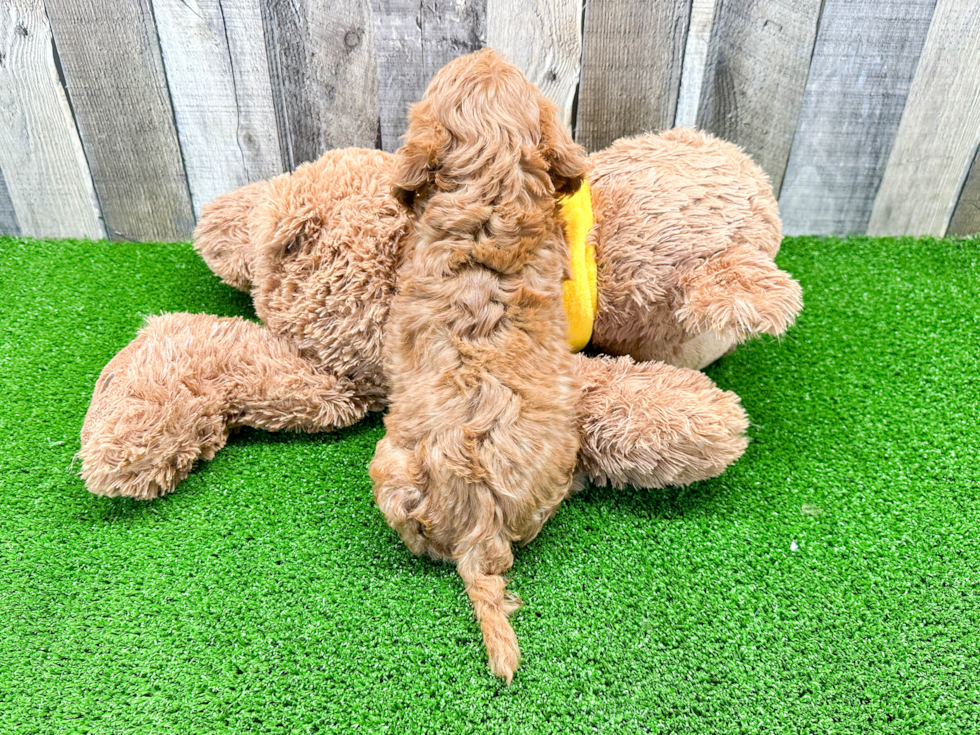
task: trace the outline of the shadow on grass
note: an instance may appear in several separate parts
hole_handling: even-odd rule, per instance
[[[685,487],[670,486],[665,488],[652,489],[629,487],[618,489],[610,487],[595,487],[590,484],[587,488],[566,502],[574,503],[581,502],[596,506],[615,507],[618,511],[641,518],[662,519],[675,519],[695,515],[702,515],[708,512],[710,508],[727,489],[720,478],[698,482]]]

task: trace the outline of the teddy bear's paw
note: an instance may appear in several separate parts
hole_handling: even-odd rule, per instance
[[[193,462],[183,468],[177,465],[161,471],[132,471],[88,458],[83,456],[83,467],[82,476],[89,491],[95,494],[110,497],[128,497],[138,500],[151,500],[171,492],[190,471]]]
[[[736,394],[719,389],[702,373],[657,362],[637,363],[630,358],[576,357],[586,388],[580,411],[580,436],[579,469],[587,473],[594,484],[653,488],[687,484],[719,475],[745,452],[747,417]]]
[[[174,406],[156,405],[136,398],[93,421],[87,420],[79,455],[82,466],[81,475],[89,492],[112,497],[120,496],[143,500],[152,499],[171,492],[191,471],[198,460],[211,460],[226,441],[228,432],[222,417],[203,411],[174,411]]]
[[[191,357],[188,346],[195,343],[187,328],[187,322],[208,321],[201,315],[168,314],[151,318],[140,334],[105,366],[95,385],[92,402],[86,414],[81,433],[81,474],[89,490],[96,494],[148,499],[170,492],[190,473],[196,460],[211,459],[227,440],[227,424],[221,413],[221,396],[212,383],[194,371],[200,366]]]

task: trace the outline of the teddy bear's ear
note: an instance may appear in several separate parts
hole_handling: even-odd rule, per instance
[[[251,285],[254,254],[249,226],[249,221],[256,204],[265,192],[268,183],[263,181],[244,186],[222,195],[203,207],[202,214],[194,233],[194,247],[208,265],[225,283],[248,293]]]
[[[557,195],[569,195],[577,191],[587,173],[586,154],[584,149],[573,141],[570,133],[558,118],[558,113],[556,105],[542,95],[539,100],[541,135],[540,147],[542,155],[547,163],[550,177]]]
[[[427,101],[425,100],[412,106],[409,115],[410,124],[402,145],[395,154],[396,160],[392,188],[393,195],[405,206],[411,207],[417,194],[422,194],[427,187],[432,184],[436,173],[440,154],[449,143],[449,133],[433,114]]]
[[[249,219],[249,227],[256,261],[264,263],[277,262],[289,257],[298,251],[305,231],[310,227],[314,230],[318,227],[314,210],[311,206],[306,195],[307,189],[300,180],[313,169],[301,168],[294,173],[281,175],[270,180],[257,198]]]

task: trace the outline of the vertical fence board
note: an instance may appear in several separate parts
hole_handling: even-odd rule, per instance
[[[952,235],[971,235],[980,233],[980,149],[975,154],[968,174],[954,211],[947,234]]]
[[[483,47],[486,34],[487,0],[373,0],[377,54],[377,72],[379,80],[381,147],[389,152],[395,150],[407,126],[406,117],[409,105],[420,98],[433,75],[452,59]]]
[[[944,235],[980,137],[980,0],[938,0],[934,14],[868,226],[868,234]]]
[[[379,92],[380,131],[382,149],[393,152],[398,146],[400,137],[406,129],[406,116],[409,106],[419,98],[424,88],[422,62],[422,4],[420,0],[374,0],[375,38]]]
[[[172,239],[188,237],[201,207],[223,191],[288,170],[330,148],[353,145],[396,149],[408,109],[442,65],[487,43],[509,56],[560,108],[566,123],[577,123],[576,138],[593,151],[624,135],[679,125],[697,125],[744,147],[768,173],[778,196],[786,233],[852,233],[973,234],[980,229],[980,0],[560,0],[2,0],[0,9],[0,231],[38,235]]]
[[[74,119],[56,68],[50,26],[41,0],[8,0],[0,4],[0,168],[5,172],[6,184],[0,198],[0,211],[11,208],[16,217],[0,213],[0,226],[9,231],[13,223],[21,234],[42,237],[79,237],[99,238],[103,236],[99,210],[89,169],[75,125]]]
[[[826,0],[797,128],[779,203],[786,234],[844,234],[865,231],[937,0],[880,0],[874,4],[858,0]]]
[[[148,0],[46,0],[71,101],[110,237],[145,240],[160,239],[186,239],[195,225],[160,52]]]
[[[267,51],[270,57],[270,73],[286,167],[291,170],[303,162],[314,160],[328,149],[352,146],[373,147],[378,143],[378,94],[373,21],[369,0],[338,2],[332,0],[261,0],[266,32]]]
[[[521,69],[559,108],[562,121],[571,127],[573,106],[580,73],[582,45],[581,21],[582,7],[581,0],[487,0],[487,45],[503,53]]]
[[[268,178],[282,171],[282,162],[262,31],[261,14],[257,0],[226,1],[227,11],[218,0],[153,0],[153,9],[195,214],[200,217],[201,207],[221,194],[250,182]]]
[[[658,2],[638,2],[634,0],[589,0],[585,10],[585,32],[582,77],[576,129],[577,140],[590,151],[605,147],[619,137],[671,127],[674,122],[692,0],[662,0]]]
[[[797,124],[820,14],[821,0],[758,0],[747,2],[721,1],[714,20],[698,115],[699,126],[744,148],[767,173],[778,197]]]
[[[691,15],[683,63],[683,67],[679,91],[677,109],[674,123],[676,127],[694,127],[697,122],[697,115],[703,81],[711,31],[717,0],[692,0]]]
[[[487,0],[423,0],[422,26],[424,82],[423,88],[440,68],[457,57],[478,50],[484,46],[486,34],[486,22]]]
[[[238,137],[244,150],[247,177],[249,182],[264,180],[283,172],[283,154],[279,142],[276,113],[265,41],[260,0],[220,0],[239,113]]]
[[[2,170],[0,170],[0,235],[20,235],[21,232],[13,206],[11,202]]]

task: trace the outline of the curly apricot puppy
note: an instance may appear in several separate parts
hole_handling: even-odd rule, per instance
[[[487,49],[451,62],[436,75],[421,102],[411,109],[409,130],[397,157],[395,191],[419,218],[412,254],[401,270],[385,338],[385,367],[390,386],[390,408],[370,471],[379,508],[412,552],[455,562],[481,626],[492,672],[510,682],[519,662],[519,647],[507,617],[521,603],[506,592],[504,575],[513,565],[512,542],[529,543],[573,488],[578,439],[576,414],[581,392],[566,337],[561,285],[569,259],[555,197],[576,190],[586,170],[584,154],[558,122],[555,108],[517,68]]]

